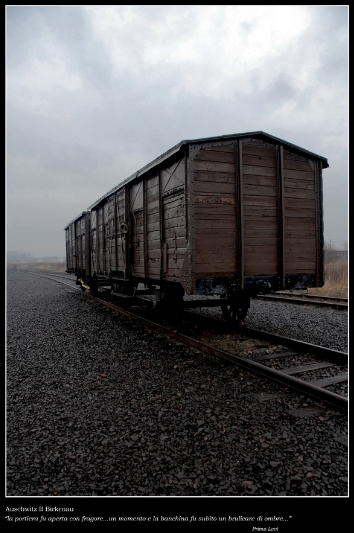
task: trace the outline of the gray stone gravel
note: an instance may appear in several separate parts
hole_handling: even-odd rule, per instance
[[[347,311],[301,305],[296,305],[289,303],[284,303],[265,301],[252,300],[250,309],[246,319],[247,326],[253,328],[262,329],[285,336],[316,344],[348,353],[348,313]]]
[[[347,416],[319,406],[308,398],[290,392],[279,385],[207,356],[135,323],[50,280],[19,271],[7,270],[7,353],[6,496],[343,496],[347,494]],[[298,308],[290,310],[287,320],[289,335],[306,331],[313,343],[325,338],[326,330],[336,330],[336,348],[342,350],[346,347],[345,313],[328,310],[324,312],[310,309],[307,314]],[[274,303],[258,302],[250,310],[247,326],[266,329],[270,322],[284,316]],[[337,329],[341,321],[343,333]]]
[[[348,311],[304,305],[297,305],[289,303],[265,301],[255,299],[251,299],[251,305],[245,320],[245,325],[250,328],[258,329],[318,345],[345,352],[348,352]],[[217,308],[206,308],[198,310],[193,311],[198,312],[212,316],[221,317],[221,311]]]

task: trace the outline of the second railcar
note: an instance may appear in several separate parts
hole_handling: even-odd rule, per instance
[[[90,228],[90,212],[84,211],[79,216],[74,219],[65,227],[66,241],[66,272],[76,274],[78,284],[80,284],[84,287],[84,280],[90,278],[91,271],[90,268]]]
[[[247,313],[250,295],[261,291],[285,289],[300,289],[323,286],[323,236],[322,169],[329,166],[325,158],[263,132],[253,132],[211,138],[183,141],[121,183],[88,208],[90,217],[89,237],[86,241],[85,258],[90,257],[89,268],[86,260],[83,281],[95,292],[100,285],[109,285],[114,296],[129,299],[136,295],[138,284],[143,283],[167,309],[179,309],[184,306],[203,305],[183,302],[183,294],[220,296],[221,300],[217,303],[214,298],[208,305],[220,305],[225,317],[242,320]]]

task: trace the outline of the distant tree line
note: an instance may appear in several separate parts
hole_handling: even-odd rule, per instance
[[[336,249],[335,244],[331,241],[328,242],[325,242],[324,249],[324,255],[325,263],[327,263],[337,261],[346,261],[348,258],[348,243],[343,241],[343,245],[341,250]]]
[[[62,256],[63,257],[57,256],[41,256],[40,258],[36,257],[29,253],[20,252],[16,251],[7,251],[7,262],[15,262],[22,261],[32,263],[40,261],[47,262],[53,262],[62,261],[66,259]]]
[[[7,261],[22,261],[33,262],[36,260],[35,259],[32,254],[14,251],[8,251],[7,254]]]

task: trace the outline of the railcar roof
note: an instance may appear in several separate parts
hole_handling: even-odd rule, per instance
[[[82,213],[73,219],[65,226],[64,230],[67,230],[71,224],[75,222],[79,219],[83,217],[84,215],[88,213],[88,211],[83,211]]]
[[[158,157],[124,180],[88,207],[86,211],[89,211],[95,207],[108,197],[131,181],[144,174],[160,164],[165,160],[171,157],[185,146],[200,143],[227,140],[239,139],[239,138],[252,136],[264,140],[271,140],[281,144],[304,156],[311,156],[321,160],[324,168],[330,167],[329,166],[327,159],[323,157],[284,140],[271,135],[262,131],[257,131],[253,132],[239,133],[212,137],[195,139],[191,140],[183,140],[173,147]]]

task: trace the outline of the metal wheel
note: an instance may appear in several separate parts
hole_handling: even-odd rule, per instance
[[[169,294],[160,302],[160,314],[162,319],[165,326],[170,329],[174,329],[178,328],[182,316],[183,310],[183,296],[182,298],[178,296]]]
[[[238,295],[233,295],[231,303],[229,298],[229,303],[221,303],[221,309],[223,317],[228,323],[236,325],[244,325],[244,321],[248,311],[250,304],[249,296],[245,294],[239,293]],[[225,298],[224,294],[221,298]]]

